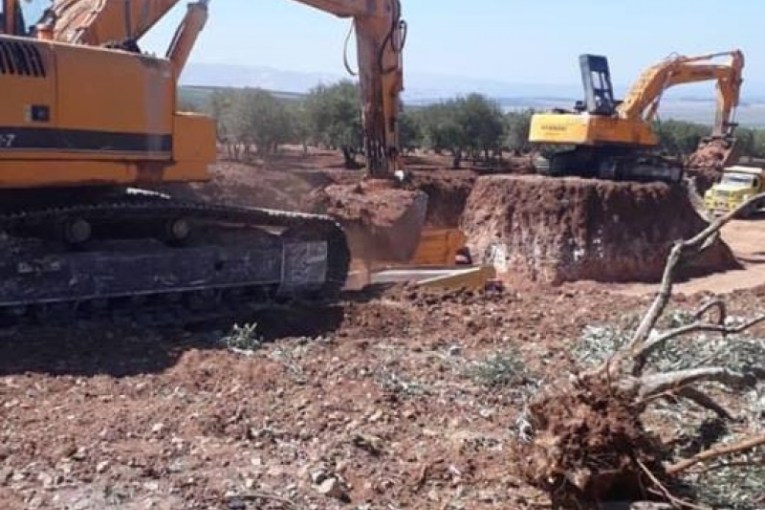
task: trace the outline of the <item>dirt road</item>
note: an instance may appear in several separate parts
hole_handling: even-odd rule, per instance
[[[765,284],[765,212],[756,217],[745,220],[736,220],[727,225],[722,232],[723,237],[744,269],[716,273],[677,284],[676,291],[688,295],[701,292],[728,293],[744,289],[749,289]],[[655,291],[658,285],[637,283],[633,284],[611,284],[607,286],[611,291],[629,295],[643,295]]]

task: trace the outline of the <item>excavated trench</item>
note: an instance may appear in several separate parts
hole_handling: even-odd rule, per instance
[[[326,213],[337,219],[346,230],[354,259],[405,262],[416,247],[421,227],[461,228],[468,238],[468,245],[476,262],[491,262],[515,276],[542,283],[588,280],[611,282],[656,281],[660,278],[666,256],[673,242],[696,234],[707,224],[694,210],[684,190],[661,184],[639,184],[569,178],[555,179],[531,175],[494,175],[478,177],[475,172],[442,170],[415,171],[411,182],[405,189],[378,182],[353,182],[346,184],[320,172],[321,182],[310,182],[294,173],[257,171],[248,167],[236,173],[227,166],[217,180],[227,194],[210,198],[244,205],[274,207]],[[720,241],[691,266],[686,266],[684,276],[693,276],[740,267],[728,247]]]
[[[421,191],[396,188],[387,182],[366,181],[355,184],[334,184],[313,192],[313,210],[333,217],[341,224],[346,233],[352,255],[356,259],[371,261],[407,262],[413,255],[419,242],[419,236],[425,221],[428,204],[428,196]]]

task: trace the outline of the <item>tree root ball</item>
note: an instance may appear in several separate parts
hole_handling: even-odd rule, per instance
[[[489,262],[488,254],[494,251],[493,262],[498,249],[508,272],[539,282],[557,284],[568,281],[591,280],[610,282],[638,281],[655,282],[661,279],[667,255],[675,241],[690,237],[703,229],[707,224],[694,209],[685,189],[661,183],[644,184],[575,178],[550,178],[539,176],[502,175],[480,177],[470,194],[462,220],[462,228],[468,239],[468,244],[477,258]],[[722,241],[718,241],[700,257],[681,268],[680,277],[686,277],[740,267],[730,250]]]
[[[581,379],[567,391],[541,396],[529,405],[528,413],[534,436],[530,443],[521,445],[517,451],[522,473],[527,482],[549,494],[554,507],[569,508],[591,508],[593,503],[611,501],[641,501],[656,500],[659,491],[646,469],[664,485],[668,479],[662,464],[662,443],[645,430],[640,420],[640,411],[633,395],[618,392],[606,381],[599,378]]]

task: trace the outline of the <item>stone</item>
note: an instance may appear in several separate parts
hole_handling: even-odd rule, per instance
[[[346,502],[350,500],[344,485],[339,479],[332,477],[328,478],[318,485],[317,490],[322,495],[342,501]]]

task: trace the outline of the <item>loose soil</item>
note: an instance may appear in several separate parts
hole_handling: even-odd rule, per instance
[[[265,160],[258,160],[248,164],[222,161],[213,167],[213,182],[190,185],[174,186],[172,192],[188,198],[197,198],[238,204],[309,212],[316,210],[316,192],[332,184],[357,184],[363,175],[358,171],[344,170],[342,156],[332,152],[310,149],[307,156],[298,148],[288,147],[281,155]],[[426,225],[439,228],[455,228],[460,226],[463,212],[481,169],[474,167],[461,170],[449,170],[450,157],[429,154],[406,157],[406,166],[413,170],[412,186],[428,195],[428,210],[426,216]],[[730,289],[753,286],[765,281],[762,264],[739,259],[744,269],[713,273],[700,279],[695,277],[686,284],[692,289]],[[724,229],[724,239],[737,245],[749,239],[759,239],[761,221],[753,221],[740,224],[752,227],[743,229],[731,226]],[[494,225],[485,225],[482,218],[473,218],[465,230],[477,233],[471,243],[479,258]],[[644,227],[649,232],[663,228],[668,218],[674,218],[673,214],[667,213],[660,219],[651,211],[649,224]],[[650,285],[621,283],[614,286],[624,291],[641,293],[651,289]],[[514,284],[527,285],[530,280],[526,270],[520,272],[514,271]],[[741,252],[736,248],[736,255],[745,258],[757,257],[756,250],[751,253],[745,250]],[[693,218],[691,226],[699,226],[698,218]],[[488,205],[484,207],[486,214],[491,212]],[[528,204],[522,207],[529,214]],[[521,203],[529,202],[527,197]],[[523,179],[535,179],[530,176]]]
[[[690,156],[687,166],[694,169],[711,169],[720,172],[730,161],[734,161],[738,158],[736,146],[724,140],[716,139],[705,143],[700,144],[699,148]]]
[[[508,287],[503,293],[430,293],[404,286],[346,294],[334,305],[281,308],[240,318],[240,323],[259,324],[250,354],[228,350],[223,341],[233,324],[213,324],[192,330],[160,330],[85,324],[64,328],[26,326],[3,332],[0,338],[0,509],[296,509],[511,509],[528,510],[550,505],[529,483],[516,454],[516,422],[526,403],[524,388],[537,380],[557,378],[575,365],[570,355],[587,325],[625,325],[650,303],[650,296],[613,293],[610,285],[583,282],[553,287],[542,285]],[[204,188],[209,197],[247,205],[305,208],[304,193],[329,183],[351,183],[358,177],[339,168],[340,156],[310,155],[297,172],[278,166],[278,161],[254,166],[224,163],[215,171],[233,180],[214,191]],[[729,314],[748,318],[763,310],[765,278],[757,287],[729,295]],[[570,207],[536,198],[536,211],[558,210],[565,224],[579,225]],[[706,295],[679,296],[674,305],[684,311],[695,309]],[[453,225],[460,198],[433,218]],[[643,222],[649,232],[667,218],[655,212]],[[463,196],[463,183],[443,185],[447,196]],[[676,423],[659,423],[660,432],[675,432]],[[519,197],[508,195],[502,205],[509,208]],[[750,249],[755,254],[763,250],[752,237]],[[655,190],[639,194],[646,201],[659,192]],[[753,332],[764,336],[765,325]],[[266,182],[266,192],[256,192]]]
[[[663,486],[669,486],[662,462],[665,456],[662,442],[655,436],[646,431],[640,419],[641,411],[633,395],[614,389],[611,382],[604,377],[593,376],[579,381],[577,386],[564,391],[555,385],[549,394],[537,396],[529,406],[529,414],[535,434],[534,441],[518,448],[526,481],[551,495],[553,506],[568,508],[597,507],[599,503],[610,501],[648,501],[656,497],[647,490],[655,485],[643,468],[649,469],[654,477],[663,480]]]
[[[405,190],[392,189],[387,183],[362,183],[362,171],[343,169],[342,158],[334,153],[312,149],[306,156],[296,148],[288,147],[282,155],[247,162],[221,161],[212,167],[211,182],[168,185],[154,188],[181,198],[294,211],[330,214],[342,224],[348,235],[354,258],[403,263],[412,256],[418,241],[418,233],[423,226],[456,228],[477,174],[474,170],[440,170],[442,156],[412,158],[413,180]]]
[[[371,261],[391,261],[406,262],[411,259],[418,245],[428,206],[428,198],[426,194],[417,190],[399,189],[384,181],[366,181],[358,184],[336,184],[330,185],[313,193],[314,204],[312,211],[332,216],[342,225],[348,239],[353,257]]]
[[[428,226],[439,228],[455,228],[459,227],[462,214],[464,210],[469,196],[478,176],[475,171],[467,170],[420,170],[413,173],[413,186],[427,194],[428,198],[428,207],[426,221]]]
[[[690,295],[703,292],[717,293],[725,293],[752,288],[762,284],[765,280],[765,211],[757,215],[744,220],[734,220],[722,229],[722,238],[732,251],[742,268],[724,271],[694,278],[676,284],[676,291],[680,293]],[[643,295],[656,291],[657,285],[638,283],[610,284],[611,291],[635,295]]]
[[[524,276],[533,281],[557,284],[566,281],[589,280],[614,282],[635,281],[656,281],[660,279],[668,252],[675,240],[688,238],[703,229],[706,224],[693,208],[684,190],[660,183],[650,184],[622,183],[574,178],[552,179],[536,176],[492,176],[480,178],[475,185],[462,218],[462,227],[468,237],[470,247],[475,256],[496,259],[491,253],[497,254],[510,273]],[[727,246],[722,241],[708,250],[701,258],[684,269],[687,276],[740,267]]]
[[[109,508],[228,509],[351,508],[486,509],[497,508],[532,509],[546,500],[524,481],[524,472],[515,455],[515,420],[523,410],[523,372],[491,369],[499,358],[524,367],[534,377],[556,377],[573,366],[567,356],[587,324],[624,324],[626,314],[646,307],[648,299],[567,287],[492,295],[464,293],[430,294],[404,288],[350,295],[333,307],[281,310],[250,317],[267,341],[250,356],[227,351],[218,343],[230,326],[190,331],[151,331],[110,327],[29,328],[8,332],[0,342],[0,508],[104,509]],[[744,317],[760,311],[765,287],[731,296],[730,313]],[[328,476],[342,481],[341,494],[351,505],[321,493],[317,481]],[[690,311],[702,297],[685,300],[677,306]]]
[[[695,179],[698,192],[702,195],[718,181],[722,175],[723,170],[725,166],[735,163],[738,159],[738,152],[736,146],[731,144],[723,140],[716,139],[705,143],[700,144],[699,148],[688,158],[686,173]]]

